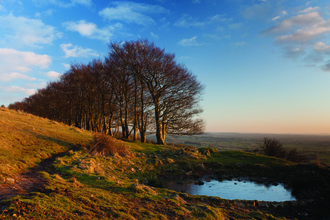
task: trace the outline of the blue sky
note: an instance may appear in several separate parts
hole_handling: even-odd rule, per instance
[[[330,133],[330,2],[323,0],[192,0],[173,1],[169,0],[120,1],[72,0],[1,0],[0,5],[0,104],[7,105],[30,95],[65,72],[71,63],[80,62],[86,63],[95,58],[103,58],[108,52],[109,41],[123,41],[147,38],[167,52],[175,53],[177,62],[185,64],[206,87],[202,105],[204,109],[202,116],[206,122],[206,131],[221,132],[292,133]]]

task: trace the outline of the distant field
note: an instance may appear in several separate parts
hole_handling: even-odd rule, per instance
[[[257,143],[262,141],[264,137],[280,139],[279,140],[283,143],[285,147],[292,148],[296,148],[303,153],[308,155],[312,162],[318,162],[330,165],[330,135],[294,135],[272,134],[257,134],[235,133],[205,133],[207,134],[196,136],[181,136],[177,137],[168,135],[166,138],[166,143],[177,143],[195,146],[198,147],[207,147],[209,146],[214,147],[221,151],[234,150],[242,150],[242,151],[254,149],[257,145]],[[149,139],[155,139],[151,136],[148,136]]]

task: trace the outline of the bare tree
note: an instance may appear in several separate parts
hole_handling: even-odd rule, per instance
[[[165,144],[165,133],[170,132],[174,134],[180,133],[181,135],[188,134],[200,134],[203,130],[203,120],[193,118],[203,111],[197,106],[201,94],[203,90],[203,86],[196,80],[195,76],[183,66],[176,63],[174,54],[165,53],[164,49],[157,47],[152,43],[147,40],[139,40],[137,41],[125,42],[124,44],[114,43],[110,43],[110,56],[120,64],[130,69],[132,74],[140,80],[146,85],[153,101],[157,144]]]

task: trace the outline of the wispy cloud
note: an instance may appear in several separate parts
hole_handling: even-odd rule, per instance
[[[305,46],[300,46],[286,45],[283,49],[286,57],[289,58],[293,59],[297,59],[298,58],[306,53],[305,50]]]
[[[183,27],[187,27],[185,28],[192,27],[204,27],[204,26],[216,23],[227,22],[232,21],[232,18],[228,18],[227,19],[226,14],[218,14],[211,17],[203,21],[198,21],[198,19],[194,18],[193,17],[186,14],[183,14],[180,19],[175,22],[174,25],[174,26]]]
[[[192,0],[192,3],[195,4],[200,4],[201,2],[201,0]]]
[[[2,73],[0,71],[0,81],[5,82],[9,82],[15,80],[21,80],[34,81],[38,79],[34,77],[33,77],[20,73],[16,72]]]
[[[320,35],[330,31],[330,20],[326,21],[322,18],[318,12],[312,12],[307,14],[299,15],[283,20],[280,24],[269,28],[261,32],[261,35],[266,35],[270,34],[277,35],[284,32],[289,32],[293,30],[293,32],[289,34],[276,37],[276,41],[279,42],[297,41],[301,42],[310,40]],[[300,29],[292,29],[295,27],[301,27]]]
[[[108,42],[113,35],[113,32],[117,31],[122,29],[122,24],[118,23],[112,26],[107,26],[102,28],[98,28],[97,25],[91,22],[87,22],[84,20],[79,20],[81,21],[73,22],[67,22],[63,23],[63,26],[68,30],[72,31],[76,31],[82,35],[83,36],[93,39],[104,40],[102,41]]]
[[[99,56],[95,51],[89,48],[83,48],[80,46],[74,46],[71,44],[61,44],[60,46],[63,51],[65,54],[65,58],[74,57],[86,57],[95,56]]]
[[[326,45],[326,44],[322,42],[318,42],[314,44],[313,47],[314,50],[320,52],[330,52],[330,45]]]
[[[128,2],[124,1],[117,1],[112,3],[115,7],[108,7],[99,12],[99,15],[103,17],[105,19],[111,21],[121,21],[127,23],[135,23],[139,25],[148,26],[157,23],[149,16],[145,14],[155,14],[168,13],[169,11],[162,7],[157,5],[153,5],[141,3]]]
[[[317,7],[310,7],[300,11],[297,13],[308,13],[319,10],[319,9],[318,5]]]
[[[228,25],[228,28],[233,30],[234,29],[241,29],[239,28],[243,27],[243,23],[236,23]]]
[[[330,72],[330,59],[322,68],[324,71],[329,72]]]
[[[51,57],[47,55],[42,55],[36,54],[32,52],[20,51],[12,49],[5,48],[1,48],[0,51],[0,92],[10,93],[11,96],[13,92],[14,93],[21,94],[20,97],[22,98],[26,95],[30,95],[34,93],[38,87],[38,85],[41,86],[40,82],[42,82],[42,85],[45,86],[44,80],[41,80],[29,75],[35,71],[48,68],[51,63]],[[15,86],[8,86],[8,81],[12,84],[15,83]],[[36,83],[27,83],[29,82],[38,82]]]
[[[281,46],[284,53],[285,57],[293,59],[300,59],[304,62],[308,62],[310,67],[316,67],[321,65],[321,69],[329,71],[328,70],[327,64],[322,63],[325,59],[326,56],[330,54],[330,46],[320,40],[330,33],[330,19],[326,20],[323,17],[318,11],[320,7],[310,7],[298,12],[298,15],[292,16],[281,21],[276,25],[265,30],[260,33],[263,36],[272,36],[277,44]],[[272,19],[276,21],[278,19]]]
[[[195,36],[189,39],[184,39],[177,43],[180,44],[182,46],[188,46],[186,47],[193,46],[198,46],[205,45],[205,43],[198,43],[196,39],[197,39],[197,36]]]
[[[57,6],[66,8],[74,6],[78,4],[86,6],[88,6],[88,7],[92,5],[92,0],[72,0],[68,1],[54,0],[34,0],[32,1],[38,5],[45,5],[50,4],[57,5]]]
[[[151,36],[157,39],[159,39],[159,36],[153,33],[153,32],[149,33],[151,34]]]
[[[50,44],[56,39],[62,37],[62,33],[58,31],[52,26],[44,24],[41,20],[37,19],[32,19],[20,16],[16,17],[12,14],[8,14],[10,15],[0,16],[0,27],[6,35],[6,41],[16,46],[39,46],[45,44]]]
[[[271,3],[267,1],[263,1],[259,4],[255,4],[251,6],[244,7],[242,11],[241,10],[241,15],[246,19],[263,19],[268,17],[272,7]]]
[[[71,69],[70,68],[70,64],[62,63],[63,66],[65,70]]]
[[[239,46],[243,46],[247,44],[246,42],[236,42],[235,45],[235,47]]]
[[[42,55],[36,54],[32,52],[19,51],[17,50],[5,48],[0,48],[0,64],[1,68],[0,72],[27,72],[32,70],[31,67],[37,67],[43,69],[48,68],[48,67],[51,62],[51,57],[47,55]]]
[[[23,93],[28,96],[33,95],[36,91],[36,89],[30,89],[17,86],[0,86],[0,93],[1,91],[1,90],[6,92],[7,94],[10,93],[8,94],[17,93]]]
[[[48,71],[46,75],[50,78],[57,78],[61,76],[61,74],[57,72],[53,71],[49,71],[49,73]]]

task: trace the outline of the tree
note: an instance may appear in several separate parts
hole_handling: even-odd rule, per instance
[[[182,65],[176,63],[174,54],[165,53],[165,50],[155,46],[155,45],[147,40],[137,40],[123,43],[125,44],[113,43],[109,45],[110,51],[110,55],[114,60],[125,68],[129,69],[131,74],[139,80],[147,87],[153,102],[155,123],[156,136],[158,144],[165,144],[165,133],[185,135],[199,134],[203,133],[204,122],[200,119],[196,119],[196,116],[203,111],[198,105],[204,87],[198,82],[193,74]]]

